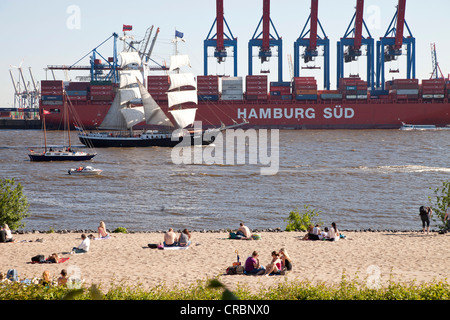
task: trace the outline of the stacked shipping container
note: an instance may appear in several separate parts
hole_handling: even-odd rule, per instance
[[[317,100],[318,96],[318,91],[317,82],[314,77],[295,77],[293,81],[292,95],[297,100]]]
[[[222,100],[243,100],[243,86],[242,77],[226,77],[222,78]]]
[[[246,96],[247,100],[267,100],[268,96],[268,77],[265,75],[248,75],[246,78]]]
[[[62,105],[63,103],[63,98],[64,86],[63,81],[58,81],[44,80],[42,81],[41,82],[41,94],[42,104],[45,105]]]
[[[368,100],[368,86],[367,81],[362,80],[359,78],[340,78],[339,81],[339,91],[342,95],[342,97],[348,100]]]
[[[197,89],[198,97],[199,101],[215,101],[219,100],[219,77],[217,76],[197,76]]]
[[[110,81],[91,81],[90,86],[90,98],[92,102],[99,103],[109,102],[113,100],[113,89],[112,82]]]
[[[422,98],[425,99],[444,99],[446,96],[446,83],[445,79],[431,79],[427,80],[422,80]]]
[[[419,83],[417,79],[398,79],[386,82],[386,89],[389,90],[391,97],[397,100],[417,100],[419,97]]]
[[[148,76],[147,81],[148,91],[155,100],[160,101],[167,101],[167,93],[170,86],[170,83],[169,76],[163,75],[159,76]]]
[[[86,102],[88,98],[88,90],[90,86],[90,82],[70,82],[66,88],[65,89],[68,96],[71,102],[78,101]]]
[[[271,100],[292,100],[291,83],[289,82],[271,82],[270,85],[270,96]]]

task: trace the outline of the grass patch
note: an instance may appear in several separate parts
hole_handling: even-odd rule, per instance
[[[441,282],[417,284],[413,282],[405,284],[391,282],[386,286],[375,289],[355,280],[347,281],[344,276],[339,284],[332,285],[324,283],[312,283],[308,281],[286,281],[274,287],[262,289],[256,293],[244,287],[238,287],[232,292],[222,285],[218,279],[199,281],[195,284],[184,288],[179,287],[175,290],[164,285],[145,290],[140,286],[129,287],[120,285],[113,286],[104,294],[100,286],[85,287],[75,290],[56,286],[46,287],[37,284],[7,283],[0,283],[0,300],[62,300],[66,299],[75,300],[201,300],[221,300],[228,299],[251,300],[385,300],[391,301],[404,300],[450,300],[450,286],[445,282]]]

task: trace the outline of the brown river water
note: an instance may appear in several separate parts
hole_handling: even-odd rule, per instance
[[[104,170],[103,175],[92,177],[74,177],[66,172],[82,163],[62,162],[39,163],[28,161],[28,148],[36,148],[44,143],[42,132],[37,130],[1,130],[0,135],[0,178],[14,178],[22,184],[30,205],[30,217],[25,220],[25,230],[54,230],[96,229],[100,220],[104,220],[109,228],[124,227],[131,231],[155,231],[169,228],[199,230],[235,229],[241,221],[253,229],[284,228],[290,211],[305,204],[320,211],[320,219],[326,226],[335,221],[341,230],[377,229],[382,230],[420,230],[419,206],[428,204],[428,196],[434,195],[430,188],[437,188],[450,177],[449,155],[450,131],[404,132],[396,130],[279,131],[278,172],[272,175],[261,175],[262,163],[243,163],[205,164],[175,164],[171,157],[172,148],[96,149],[97,155],[92,161],[83,164]],[[61,132],[51,131],[48,135],[49,144],[61,145]],[[74,131],[71,135],[72,144],[83,149]],[[432,227],[437,227],[437,223],[432,221]]]

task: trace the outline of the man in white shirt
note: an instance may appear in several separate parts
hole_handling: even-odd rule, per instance
[[[74,247],[72,250],[73,253],[85,253],[89,251],[90,245],[90,239],[84,234],[82,234],[81,237],[82,241],[80,245],[78,247]]]

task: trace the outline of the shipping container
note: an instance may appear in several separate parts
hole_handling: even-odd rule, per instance
[[[42,97],[42,101],[61,101],[63,100],[63,96],[61,95],[43,95]]]
[[[306,95],[304,94],[300,94],[295,96],[296,98],[296,100],[317,100],[318,96],[313,94]]]
[[[198,100],[203,101],[218,101],[219,99],[219,95],[198,95]]]

